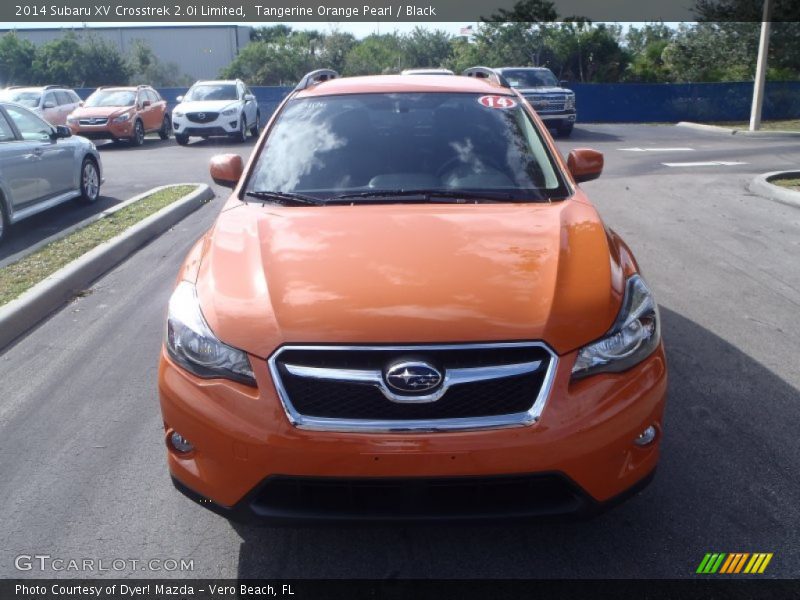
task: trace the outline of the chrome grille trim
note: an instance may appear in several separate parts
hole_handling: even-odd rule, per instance
[[[542,342],[500,342],[496,343],[388,345],[284,345],[272,354],[267,362],[278,395],[288,419],[292,425],[300,429],[322,431],[365,433],[433,432],[438,431],[468,431],[528,426],[538,422],[549,397],[558,364],[558,355]],[[337,351],[368,351],[372,350],[408,352],[430,350],[456,350],[514,348],[520,347],[541,348],[549,354],[550,358],[539,392],[530,409],[524,412],[500,415],[460,418],[395,420],[353,419],[318,417],[300,414],[294,407],[283,384],[278,365],[278,358],[286,350]],[[359,381],[385,388],[382,376],[379,371],[380,385],[375,379],[374,371],[351,369],[344,370],[283,364],[285,368],[295,370],[293,374],[337,380]],[[503,375],[488,376],[492,369],[507,367],[515,369],[525,369],[520,373],[531,373],[541,368],[541,360],[525,363],[448,370],[457,372],[457,377],[480,377],[476,381],[512,376],[519,373],[508,372]]]

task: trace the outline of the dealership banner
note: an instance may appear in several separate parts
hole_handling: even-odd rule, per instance
[[[403,2],[388,0],[105,0],[16,0],[0,2],[0,20],[9,23],[56,22],[65,23],[120,22],[327,22],[341,23],[353,21],[379,22],[450,21],[537,21],[535,15],[542,15],[539,5],[549,3],[530,0],[416,0]],[[696,20],[693,0],[552,0],[554,19],[586,18],[593,21],[663,21],[668,22]],[[776,0],[778,4],[793,0]],[[785,14],[776,10],[775,15]]]
[[[647,580],[337,580],[276,580],[246,579],[239,580],[181,579],[171,580],[131,579],[0,580],[0,599],[70,600],[85,599],[111,600],[262,600],[269,598],[281,598],[287,600],[351,600],[370,599],[415,600],[456,598],[466,600],[475,598],[497,600],[535,598],[539,600],[554,598],[645,598],[649,600],[717,598],[734,599],[768,598],[772,600],[796,599],[800,593],[800,580],[772,580],[749,578],[743,579]]]

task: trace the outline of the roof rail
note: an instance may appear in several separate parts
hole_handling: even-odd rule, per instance
[[[494,83],[503,87],[510,88],[511,86],[505,77],[490,68],[482,66],[477,66],[464,70],[462,73],[463,76],[487,79]]]
[[[42,88],[46,90],[50,89],[54,89],[58,88],[62,89],[66,88],[66,86],[60,85],[47,85]]]
[[[326,81],[340,77],[336,71],[331,69],[319,69],[307,73],[300,81],[294,89],[294,91],[299,91]]]

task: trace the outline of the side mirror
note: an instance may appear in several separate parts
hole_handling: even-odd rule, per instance
[[[55,103],[51,101],[48,101],[43,104],[43,108],[46,109],[55,108],[56,106],[56,104]]]
[[[244,100],[247,101],[255,101],[256,99],[256,97],[252,94],[247,94],[244,96]]]
[[[142,103],[142,108],[146,108],[152,105],[152,102],[149,100],[144,100]]]
[[[84,102],[82,101],[81,100],[78,104],[79,107],[83,107],[84,106]]]
[[[241,156],[237,154],[223,154],[212,157],[209,169],[211,177],[215,183],[222,186],[231,188],[235,187],[242,175],[244,168],[244,162]]]
[[[183,95],[180,95],[176,97],[176,103],[181,103],[183,101],[184,97]]]
[[[72,132],[70,128],[64,125],[57,125],[51,135],[53,139],[67,138],[72,136]]]
[[[567,163],[568,169],[576,183],[592,180],[598,178],[602,172],[604,164],[604,158],[602,153],[591,149],[583,148],[573,150],[568,154]]]

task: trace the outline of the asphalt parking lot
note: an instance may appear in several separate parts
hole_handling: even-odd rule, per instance
[[[631,246],[659,301],[670,370],[670,386],[661,464],[654,482],[637,497],[595,520],[574,522],[443,526],[264,528],[233,526],[175,492],[168,478],[156,389],[156,372],[165,308],[179,264],[192,244],[213,221],[225,198],[221,188],[216,198],[96,282],[90,293],[74,301],[0,356],[0,502],[0,528],[6,541],[0,549],[0,577],[78,576],[87,574],[15,570],[16,555],[42,553],[61,558],[194,559],[192,572],[89,572],[92,576],[277,577],[523,578],[692,577],[705,552],[774,552],[766,577],[800,577],[800,332],[800,210],[751,195],[744,187],[755,174],[794,167],[800,162],[799,138],[729,136],[668,126],[583,125],[559,148],[593,147],[606,153],[606,170],[600,179],[583,185],[607,221]],[[142,149],[102,148],[106,175],[102,202],[115,203],[160,183],[208,180],[207,161],[215,152],[245,151],[244,146],[198,142],[187,148],[151,140]],[[41,230],[57,226],[44,215],[21,227],[14,241],[47,237]],[[81,218],[76,207],[62,207],[51,214],[57,223]]]

